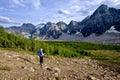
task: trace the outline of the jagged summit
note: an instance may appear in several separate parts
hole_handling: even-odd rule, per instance
[[[65,33],[67,33],[67,28],[68,30],[67,25],[65,22],[61,21],[56,24],[61,31]]]
[[[110,8],[107,6],[107,5],[103,4],[99,6],[97,10],[106,10]]]
[[[106,13],[108,13],[109,7],[106,5],[103,4],[97,8],[93,14],[94,15],[102,15]]]

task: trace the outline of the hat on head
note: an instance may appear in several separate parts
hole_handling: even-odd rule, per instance
[[[43,50],[43,48],[39,49],[42,50]]]

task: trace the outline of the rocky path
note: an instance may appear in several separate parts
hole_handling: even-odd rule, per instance
[[[44,61],[44,63],[43,68],[40,68],[39,63],[39,58],[37,55],[21,54],[17,53],[19,52],[12,51],[0,50],[0,80],[120,80],[120,76],[119,72],[116,72],[109,69],[108,67],[104,68],[101,66],[99,66],[97,61],[86,58],[82,59],[78,59],[74,58],[75,59],[69,58],[65,58],[49,56],[45,56]]]

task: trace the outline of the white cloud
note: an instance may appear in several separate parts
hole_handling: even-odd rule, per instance
[[[120,0],[113,0],[113,1],[116,6],[119,5],[120,5]]]
[[[113,0],[113,2],[118,2],[120,0]]]
[[[18,7],[29,8],[39,9],[41,4],[41,1],[39,0],[10,0],[10,4],[12,4],[10,6],[14,8]]]
[[[73,5],[69,8],[76,11],[78,11],[82,8],[81,7],[77,5]]]
[[[0,23],[13,24],[19,24],[19,23],[14,21],[7,17],[1,16],[0,17]]]
[[[25,7],[25,5],[23,1],[24,0],[12,0],[12,4],[15,5],[23,7]]]
[[[2,4],[3,1],[4,1],[4,4],[2,5],[0,5],[0,7],[1,15],[4,15],[10,16],[12,18],[14,15],[14,19],[18,19],[24,22],[25,20],[28,21],[30,20],[31,22],[44,21],[44,22],[47,21],[53,21],[57,20],[57,21],[61,20],[62,21],[67,20],[65,21],[69,20],[68,21],[73,19],[74,20],[81,20],[85,18],[86,16],[90,15],[102,4],[108,5],[110,7],[120,8],[120,0],[66,0],[68,1],[64,0],[57,0],[59,1],[55,0],[8,0],[0,0],[1,4]],[[0,15],[0,22],[4,22],[8,22],[9,23],[13,21],[9,18],[6,18],[5,16],[4,20],[2,16],[2,21],[1,21],[1,17]],[[14,12],[13,12],[9,10],[14,10]],[[11,4],[12,8],[10,6]]]
[[[63,14],[66,15],[71,14],[69,11],[61,9],[61,10],[58,11],[59,14]]]
[[[40,0],[32,0],[33,3],[32,3],[35,8],[35,9],[39,9],[41,4]]]

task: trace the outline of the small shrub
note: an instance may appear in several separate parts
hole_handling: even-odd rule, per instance
[[[54,49],[53,55],[59,55],[58,49],[56,49],[55,51]]]
[[[10,67],[6,66],[0,66],[0,70],[3,70],[10,71]]]
[[[83,50],[81,52],[80,50],[80,55],[85,56],[91,56],[91,53],[89,52],[87,52]]]

